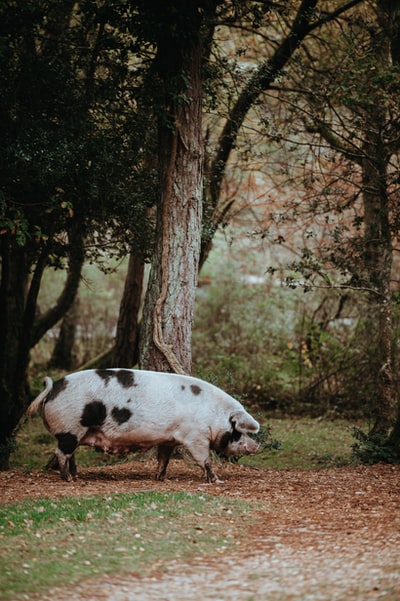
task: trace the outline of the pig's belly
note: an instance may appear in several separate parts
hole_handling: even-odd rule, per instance
[[[148,432],[135,432],[137,431],[110,434],[101,430],[89,430],[78,444],[97,448],[95,449],[106,453],[119,454],[125,454],[140,450],[146,450],[158,445],[167,443],[174,444],[175,441],[173,437],[156,435]]]

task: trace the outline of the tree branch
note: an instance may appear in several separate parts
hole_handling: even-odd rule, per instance
[[[340,7],[336,10],[331,13],[329,13],[314,23],[314,28],[319,27],[333,20],[345,12],[358,5],[366,0],[352,0],[344,5]]]
[[[312,19],[319,0],[303,0],[296,15],[289,33],[276,50],[272,57],[266,62],[260,65],[240,94],[226,122],[219,139],[217,152],[211,167],[210,186],[211,205],[214,210],[217,205],[228,158],[234,146],[240,128],[249,110],[253,105],[260,94],[268,89],[298,48],[306,36],[312,31],[331,21],[351,8],[363,2],[363,0],[352,0],[333,12],[312,23]]]
[[[360,165],[362,164],[362,158],[361,151],[356,151],[354,146],[350,144],[340,136],[335,133],[328,124],[319,119],[312,124],[306,124],[305,126],[307,131],[311,133],[318,133],[331,147],[340,152],[347,158]]]

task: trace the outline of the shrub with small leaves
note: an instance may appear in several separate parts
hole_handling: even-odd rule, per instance
[[[272,437],[271,432],[271,428],[269,424],[261,425],[259,430],[257,434],[251,436],[260,444],[260,452],[271,449],[277,450],[281,449],[282,445],[281,441]]]
[[[388,439],[384,436],[378,433],[368,433],[357,427],[353,427],[353,435],[356,441],[352,446],[354,457],[362,463],[370,465],[382,462],[385,463],[400,463],[400,456],[392,446],[388,443]]]

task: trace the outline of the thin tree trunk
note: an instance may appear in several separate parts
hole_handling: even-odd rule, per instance
[[[58,337],[54,346],[51,358],[49,362],[49,367],[61,369],[68,371],[75,369],[77,365],[77,359],[75,351],[76,330],[79,311],[79,298],[77,295],[71,307],[67,312],[62,320]]]
[[[394,425],[388,437],[387,442],[395,451],[400,458],[400,400],[398,397],[393,376],[393,368],[390,362],[386,371],[384,363],[381,378],[383,393],[386,399],[383,423],[377,420],[374,426],[375,431],[382,432],[386,435],[393,415],[393,406],[397,400],[397,417]],[[379,13],[382,29],[386,32],[389,43],[389,53],[393,65],[399,66],[400,62],[400,2],[397,0],[378,0]],[[391,346],[392,340],[392,317],[391,304],[389,298],[390,291],[387,289],[387,301],[381,311],[381,330],[383,339],[386,340],[386,356],[391,358],[392,352]],[[389,265],[385,263],[386,272],[391,266],[391,259]],[[392,252],[389,257],[392,259]]]
[[[31,348],[41,337],[48,328],[53,326],[64,314],[73,302],[79,282],[81,268],[83,260],[83,246],[81,238],[71,238],[70,273],[63,291],[55,307],[39,320],[35,321],[38,295],[43,274],[48,258],[48,253],[45,247],[37,260],[30,280],[29,276],[32,266],[29,260],[31,254],[29,248],[18,245],[14,237],[4,233],[1,237],[1,253],[2,263],[0,293],[0,469],[7,469],[12,448],[15,429],[25,409],[27,397],[27,372]]]
[[[123,294],[120,306],[116,337],[111,364],[115,367],[124,367],[131,368],[138,362],[138,356],[139,320],[139,313],[141,305],[143,287],[144,267],[144,261],[142,257],[135,253],[131,253],[129,259],[128,267]]]
[[[367,406],[372,404],[374,422],[370,434],[379,434],[385,437],[389,434],[392,422],[396,393],[393,375],[392,356],[392,310],[390,286],[393,255],[388,192],[388,166],[390,158],[389,150],[385,144],[385,130],[389,121],[386,106],[381,101],[378,93],[375,103],[370,103],[364,111],[359,135],[363,137],[363,143],[359,152],[355,152],[355,146],[344,141],[342,137],[335,134],[330,127],[320,122],[316,123],[316,128],[325,140],[350,160],[355,161],[362,169],[362,197],[364,213],[364,245],[363,250],[364,264],[361,284],[370,290],[368,311],[365,317],[371,352],[371,376],[374,380],[376,393],[374,399],[365,399]],[[392,18],[389,9],[395,6],[386,0],[382,0],[376,4],[378,21],[370,30],[370,50],[374,58],[374,68],[383,75],[390,67],[390,45],[391,41],[389,24]],[[371,94],[375,93],[372,87]]]

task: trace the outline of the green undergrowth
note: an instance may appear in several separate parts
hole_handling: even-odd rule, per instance
[[[263,431],[268,430],[268,443],[258,455],[241,458],[240,463],[250,464],[259,467],[285,469],[317,469],[322,466],[334,466],[353,461],[352,446],[355,442],[354,435],[354,422],[343,420],[333,420],[305,418],[274,418],[266,420],[264,416],[254,413],[255,417],[261,422]],[[27,471],[43,468],[51,457],[55,446],[55,440],[45,429],[39,417],[25,421],[17,436],[17,448],[11,458],[11,467]],[[79,447],[76,453],[79,467],[103,466],[126,460],[114,455],[104,455],[86,447]],[[271,442],[278,448],[271,448]]]
[[[268,449],[255,456],[241,458],[240,463],[253,465],[262,468],[291,469],[318,469],[322,467],[334,467],[349,464],[354,462],[352,447],[354,443],[353,431],[355,423],[344,420],[330,420],[306,418],[289,418],[275,418],[268,420],[271,438],[279,443],[279,449]]]
[[[28,500],[0,507],[0,599],[4,601],[34,598],[53,587],[63,587],[97,575],[130,573],[143,574],[156,567],[167,566],[169,561],[182,558],[186,559],[207,553],[223,553],[225,549],[235,543],[235,523],[241,531],[241,537],[251,527],[255,505],[240,501],[199,494],[142,492],[133,494],[100,495],[87,498],[66,498],[58,500]]]

